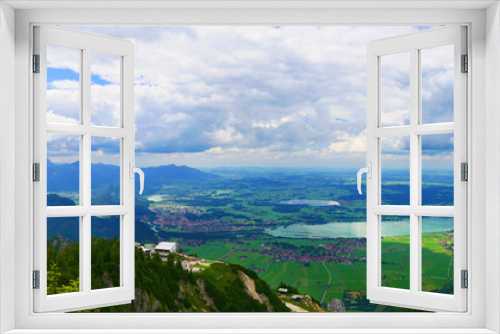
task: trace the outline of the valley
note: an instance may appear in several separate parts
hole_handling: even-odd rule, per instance
[[[153,168],[149,174],[145,168],[146,178],[145,196],[136,196],[136,242],[144,244],[176,240],[183,253],[209,260],[238,265],[253,271],[275,291],[283,284],[297,289],[298,293],[310,296],[326,309],[330,301],[339,300],[349,312],[391,311],[396,309],[372,304],[366,298],[366,214],[365,197],[357,194],[354,170],[248,169],[231,169],[199,170],[171,165]],[[453,231],[453,221],[435,218],[423,227],[423,291],[453,292]],[[408,218],[384,216],[385,230],[382,241],[382,285],[406,289],[409,284],[409,237],[407,233]],[[423,176],[423,192],[429,205],[449,205],[453,203],[453,185],[438,170]],[[409,187],[402,171],[387,171],[382,188],[382,197],[387,204],[402,205],[409,194]],[[71,201],[71,189],[61,189],[56,202]],[[97,165],[93,175],[100,183],[101,178]],[[103,192],[97,191],[93,195],[97,202]],[[160,175],[166,172],[175,174],[176,178]],[[102,183],[102,190],[116,185]],[[95,232],[102,237],[106,237],[106,230]],[[109,165],[102,177],[103,181],[110,170]],[[50,232],[55,236],[60,232],[56,228]]]

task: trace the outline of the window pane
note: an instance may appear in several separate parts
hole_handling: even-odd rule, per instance
[[[381,138],[381,198],[381,205],[410,205],[410,182],[409,141],[409,137],[388,137],[386,138]]]
[[[450,294],[454,294],[454,263],[453,259],[454,245],[454,219],[447,217],[422,217],[422,243],[422,291]]]
[[[429,123],[454,122],[454,45],[436,47],[420,50],[421,68],[422,73],[421,84],[422,118],[422,123]]]
[[[120,286],[120,222],[121,216],[96,216],[91,218],[91,233],[92,237],[91,246],[91,287],[93,290],[102,289]]]
[[[120,127],[121,102],[121,89],[120,85],[121,79],[121,56],[92,52],[91,55],[91,122],[93,126]]]
[[[381,126],[398,126],[409,125],[410,121],[409,115],[410,101],[410,92],[409,88],[410,82],[410,52],[406,52],[396,54],[380,56],[380,78],[381,82],[380,87]]]
[[[52,45],[47,45],[47,122],[51,123],[80,124],[80,107],[81,103],[80,92],[80,84],[81,50],[72,48]]]
[[[92,205],[120,205],[120,156],[121,138],[96,137],[92,137],[91,141],[92,151],[92,164],[91,171],[92,193]]]
[[[47,294],[49,295],[66,293],[79,291],[79,272],[80,254],[79,250],[80,232],[80,217],[62,217],[60,218],[47,218]]]
[[[47,206],[72,206],[80,204],[80,135],[55,134],[49,133],[47,135]]]
[[[437,135],[427,135],[421,136],[422,154],[421,167],[422,165],[422,205],[447,206],[454,206],[454,138],[453,134],[439,134]]]
[[[382,272],[381,281],[381,286],[404,289],[410,289],[410,221],[408,216],[381,216],[381,231],[382,235],[381,244],[381,268]]]

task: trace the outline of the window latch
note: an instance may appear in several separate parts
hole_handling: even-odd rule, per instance
[[[129,175],[131,179],[134,179],[134,175],[135,173],[139,174],[140,178],[140,189],[139,194],[142,194],[144,189],[144,178],[145,180],[144,172],[139,168],[134,167],[134,163],[132,160],[129,164]]]
[[[367,174],[367,178],[370,179],[372,175],[371,170],[371,162],[367,162],[367,167],[362,168],[358,171],[357,176],[357,188],[360,195],[362,194],[361,185],[361,180],[362,174],[366,173]]]

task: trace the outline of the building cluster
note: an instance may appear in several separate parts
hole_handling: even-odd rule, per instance
[[[324,262],[343,263],[353,266],[356,261],[366,262],[366,256],[355,256],[354,253],[357,246],[366,246],[366,240],[356,240],[356,239],[350,242],[345,241],[344,243],[334,243],[322,245],[313,253],[303,252],[300,247],[288,249],[277,247],[271,247],[268,245],[261,245],[261,249],[241,248],[234,248],[232,252],[239,251],[256,253],[267,256],[273,257],[272,261],[276,263],[285,262],[292,262],[305,264],[315,262]]]
[[[236,231],[242,231],[248,229],[249,226],[257,227],[262,229],[279,224],[277,221],[273,220],[248,218],[240,222],[232,220],[224,220],[214,217],[203,217],[204,209],[194,207],[178,206],[170,206],[164,206],[152,207],[149,209],[157,214],[157,218],[151,223],[160,230],[178,229],[183,232],[213,232]]]
[[[209,262],[203,259],[196,258],[194,257],[184,256],[184,260],[180,261],[183,269],[194,273],[203,271],[204,270],[210,266],[212,262]]]
[[[290,300],[299,303],[301,303],[304,298],[304,295],[297,294],[293,294],[290,298]],[[289,294],[289,290],[286,288],[278,288],[278,292],[280,296],[286,296]]]
[[[185,255],[180,253],[179,246],[177,242],[161,242],[158,244],[142,244],[136,243],[136,248],[141,249],[144,253],[144,254],[152,257],[156,254],[158,254],[162,261],[167,261],[168,256],[175,253],[175,254],[179,255],[179,259],[174,260],[176,261],[180,261],[183,269],[194,273],[202,271],[210,266],[212,262],[192,256]]]
[[[451,252],[449,251],[453,252],[454,248],[454,237],[452,236],[445,239],[440,240],[439,242],[441,247],[446,251]]]
[[[164,262],[170,254],[179,252],[179,247],[177,242],[161,242],[158,244],[140,244],[136,243],[136,248],[143,250],[144,254],[151,256],[158,254]]]

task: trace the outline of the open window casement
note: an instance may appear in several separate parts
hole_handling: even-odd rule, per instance
[[[134,172],[138,171],[134,166],[135,152],[134,148],[133,69],[133,44],[129,41],[53,27],[38,26],[34,28],[33,80],[34,84],[34,254],[34,312],[61,312],[128,303],[134,298]],[[120,270],[117,282],[105,288],[93,289],[92,274],[92,249],[93,225],[99,223],[99,217],[113,217],[113,228],[119,241],[119,250],[116,257]],[[97,147],[105,147],[104,143],[112,143],[116,149],[111,153],[119,166],[116,177],[119,181],[118,200],[108,205],[94,205],[92,197],[92,160],[95,152],[104,152]],[[70,286],[61,287],[57,280],[68,273],[60,273],[48,263],[48,239],[50,230],[74,229],[72,233],[79,263],[79,272],[73,274]],[[73,154],[76,179],[77,194],[73,201],[64,201],[48,206],[48,167],[52,168],[57,162],[57,157],[67,157],[69,151],[78,152]],[[93,100],[91,83],[95,80],[102,82],[114,81],[112,87],[115,93],[113,119],[118,121],[108,126],[93,120],[91,111]],[[93,57],[114,57],[115,62],[108,63],[109,68],[115,67],[117,75],[113,78],[105,76],[107,68],[101,69],[102,78],[96,78],[91,70]],[[53,110],[49,110],[48,97],[57,102],[59,107],[71,109],[65,113],[75,118],[54,117]],[[67,175],[51,174],[62,182],[70,182]],[[47,148],[54,138],[60,140],[57,148]],[[56,71],[51,74],[56,80],[48,82],[48,73],[51,69]],[[58,88],[61,94],[55,97],[53,88]],[[60,80],[68,75],[75,80]],[[49,279],[53,287],[48,286]]]
[[[466,311],[467,290],[463,286],[462,277],[467,274],[466,269],[467,182],[463,179],[467,161],[467,133],[466,120],[467,98],[466,28],[455,26],[428,30],[407,35],[373,41],[367,46],[367,88],[367,225],[367,297],[372,303],[434,311]],[[422,170],[427,164],[429,146],[435,150],[451,145],[451,149],[442,156],[450,162],[450,182],[453,186],[453,205],[446,203],[439,205],[427,204],[427,197],[422,196],[424,189],[423,184],[430,181],[424,180]],[[437,220],[451,222],[447,239],[440,244],[451,256],[452,262],[448,264],[448,291],[434,290],[428,287],[424,288],[426,277],[432,277],[432,273],[425,267],[440,254],[423,252],[422,244],[429,241],[427,223]],[[383,174],[397,163],[397,159],[406,159],[408,168],[409,194],[407,201],[400,196],[392,201],[383,180]],[[408,259],[385,258],[392,248],[383,229],[388,222],[394,224],[407,224],[409,239]],[[439,87],[446,84],[446,70],[452,89],[438,99],[448,99],[445,112],[427,100],[428,94],[437,94]],[[433,72],[433,79],[429,80],[426,72],[429,67],[442,73]],[[398,84],[392,84],[385,79],[396,75]],[[395,146],[400,152],[390,152]],[[399,117],[407,112],[408,118]],[[448,117],[439,117],[447,112]]]

